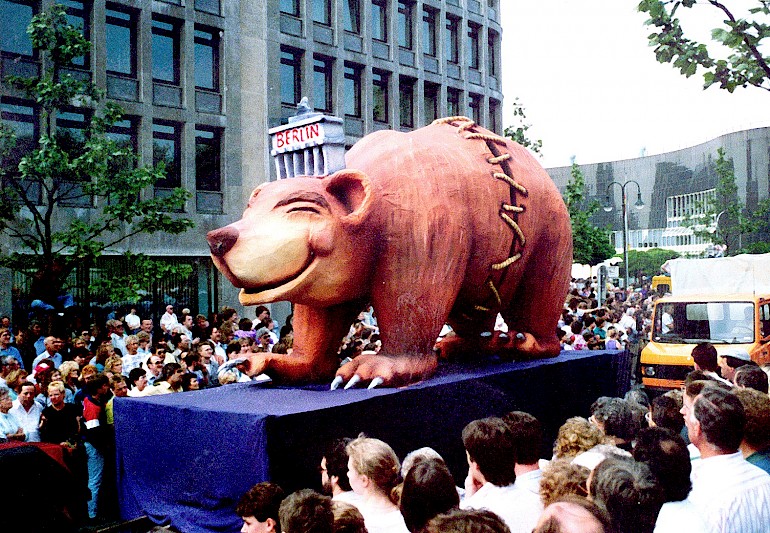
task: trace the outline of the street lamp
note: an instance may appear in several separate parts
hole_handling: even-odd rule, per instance
[[[628,208],[627,210],[628,200],[626,190],[627,185],[632,183],[636,185],[638,194],[637,201],[633,204],[636,209],[642,209],[645,205],[642,199],[640,186],[638,182],[634,180],[629,180],[624,183],[614,181],[608,184],[606,194],[606,201],[603,207],[606,212],[611,212],[613,208],[610,196],[610,189],[615,185],[621,188],[623,199],[622,206],[623,228],[623,245],[625,276],[625,282],[624,289],[628,291],[629,283],[628,256]]]

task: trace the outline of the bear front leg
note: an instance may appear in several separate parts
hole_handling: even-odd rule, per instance
[[[288,354],[256,353],[249,357],[249,376],[265,373],[278,381],[315,382],[331,379],[339,365],[338,350],[342,339],[362,306],[359,302],[325,308],[296,304],[294,308],[293,324],[294,334],[293,352]]]

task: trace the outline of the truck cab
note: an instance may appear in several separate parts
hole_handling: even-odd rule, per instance
[[[732,294],[688,294],[684,296],[669,296],[658,299],[655,305],[650,341],[642,351],[640,359],[642,382],[647,389],[663,391],[682,387],[687,373],[693,369],[692,348],[702,342],[710,342],[720,354],[731,348],[740,347],[748,351],[754,361],[761,365],[770,362],[770,294],[736,293]]]

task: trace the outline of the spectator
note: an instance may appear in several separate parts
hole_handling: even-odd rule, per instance
[[[664,500],[663,491],[647,465],[626,457],[610,457],[601,462],[593,471],[589,487],[589,498],[606,510],[614,530],[624,532],[632,523],[634,533],[653,533],[656,520]]]
[[[123,359],[117,355],[113,355],[107,359],[104,365],[104,374],[110,377],[114,375],[121,375],[123,372]]]
[[[16,347],[12,346],[13,337],[11,331],[7,328],[0,327],[0,357],[10,356],[17,360],[21,368],[24,368],[24,364],[21,353]]]
[[[83,418],[85,429],[85,447],[87,456],[88,474],[88,487],[91,493],[91,497],[88,502],[88,512],[89,518],[96,518],[98,510],[99,494],[103,479],[105,458],[110,454],[113,443],[113,437],[110,426],[107,421],[106,404],[111,399],[111,395],[108,376],[101,374],[97,374],[86,383],[87,395],[83,402]]]
[[[463,429],[462,436],[469,466],[468,475],[465,482],[465,497],[461,504],[462,509],[477,509],[486,508],[499,515],[513,532],[519,517],[515,512],[511,512],[515,493],[514,489],[516,460],[513,451],[512,436],[506,423],[501,418],[485,418],[471,422]]]
[[[367,533],[363,517],[358,509],[353,505],[340,501],[332,499],[332,510],[334,517],[334,522],[333,527],[334,533]]]
[[[64,402],[64,386],[62,382],[56,381],[48,385],[48,394],[51,404],[42,411],[39,431],[42,442],[47,442],[59,444],[69,452],[73,453],[77,450],[82,451],[80,439],[81,429],[82,410],[74,404]]]
[[[743,365],[736,370],[734,381],[737,387],[754,389],[766,395],[768,394],[768,376],[762,369],[757,366],[749,365]]]
[[[512,532],[520,531],[524,533],[529,533],[535,525],[543,509],[539,491],[542,473],[539,467],[540,449],[542,438],[542,430],[540,422],[533,416],[528,413],[520,411],[514,411],[507,414],[502,418],[509,428],[512,444],[512,452],[515,458],[515,481],[513,487],[514,499],[510,507],[511,512],[518,514],[517,522],[515,527],[508,524]]]
[[[200,390],[200,382],[197,375],[193,373],[188,373],[183,374],[181,385],[183,391],[188,392],[186,391]]]
[[[680,412],[681,408],[681,402],[677,402],[673,397],[666,395],[661,395],[654,399],[650,408],[650,417],[648,421],[651,427],[661,427],[669,429],[677,434],[679,434],[684,426],[684,420]]]
[[[155,382],[154,386],[147,388],[147,396],[179,392],[182,392],[182,378],[185,373],[180,364],[176,363],[168,363],[163,367],[162,374],[162,379]]]
[[[556,441],[554,445],[554,457],[572,459],[578,455],[588,451],[599,445],[608,444],[608,439],[604,433],[596,426],[590,423],[587,419],[579,417],[571,417],[559,428]]]
[[[695,346],[691,353],[694,363],[694,368],[701,371],[706,375],[713,379],[729,384],[731,383],[719,374],[719,368],[718,355],[714,346],[708,342],[702,342]]]
[[[243,521],[242,533],[258,533],[281,532],[281,527],[279,519],[279,509],[285,493],[278,485],[268,482],[263,482],[254,486],[240,498],[236,508],[236,513]]]
[[[423,533],[510,533],[510,530],[504,521],[497,514],[485,509],[476,510],[472,509],[456,509],[444,514],[439,515],[432,519],[426,526]]]
[[[718,361],[722,376],[731,383],[734,383],[735,372],[742,366],[747,365],[757,365],[752,361],[750,356],[746,350],[741,348],[730,348],[718,357]]]
[[[544,508],[558,500],[568,495],[586,498],[588,494],[587,483],[590,472],[588,468],[577,464],[573,464],[570,459],[555,459],[550,462],[543,472],[541,479],[539,490],[540,497]]]
[[[128,381],[130,388],[127,394],[130,397],[141,397],[145,395],[148,384],[146,371],[141,368],[132,369],[129,374]]]
[[[348,455],[345,447],[352,439],[336,439],[327,445],[323,454],[320,465],[322,489],[325,494],[331,497],[335,501],[345,502],[357,507],[361,502],[360,497],[352,491],[347,474],[348,470]]]
[[[334,518],[331,500],[328,496],[324,496],[310,489],[304,489],[291,494],[281,502],[279,510],[280,521],[282,530],[291,533],[333,533]]]
[[[367,529],[370,533],[389,532],[404,532],[408,531],[398,507],[391,498],[393,490],[398,483],[400,465],[396,455],[389,445],[378,439],[359,437],[349,443],[346,448],[349,457],[348,464],[348,476],[352,490],[362,498],[359,509],[364,517]]]
[[[695,381],[688,386],[684,398],[683,414],[691,443],[700,451],[701,459],[692,475],[693,485],[689,498],[707,523],[719,532],[752,533],[764,532],[770,522],[770,475],[759,468],[745,461],[739,450],[742,441],[746,419],[742,404],[736,396],[716,386]]]
[[[137,335],[130,335],[125,338],[125,346],[126,350],[122,357],[123,367],[121,373],[127,375],[134,368],[140,367],[147,355],[138,352],[139,344],[139,340]]]
[[[0,442],[13,441],[25,441],[25,433],[18,420],[9,412],[13,405],[13,401],[10,399],[9,390],[6,386],[0,386]]]
[[[660,533],[678,533],[682,531],[701,533],[709,530],[693,505],[687,498],[692,486],[690,478],[692,466],[686,444],[678,434],[662,426],[643,429],[638,436],[633,452],[634,459],[646,464],[658,481],[663,491],[664,503],[656,521],[655,532]]]
[[[554,502],[547,506],[532,533],[602,533],[610,531],[609,525],[610,521],[605,511],[588,499],[572,496],[567,496],[562,499]]]
[[[760,468],[766,472],[770,473],[770,399],[767,395],[753,389],[743,388],[736,388],[732,392],[740,401],[744,408],[746,420],[743,439],[740,445],[740,450],[746,461]]]
[[[10,414],[16,418],[23,429],[26,436],[26,441],[31,442],[40,442],[39,432],[40,418],[43,410],[43,406],[35,400],[36,389],[34,384],[26,382],[21,384],[17,399],[13,403],[13,407],[9,410]]]
[[[613,398],[601,397],[591,407],[592,416],[590,420],[598,426],[609,438],[614,445],[626,451],[631,450],[635,427],[631,408],[628,402],[620,398]]]
[[[162,316],[160,320],[160,326],[163,333],[170,336],[172,330],[178,323],[177,315],[174,312],[174,305],[167,305],[165,313]]]
[[[40,352],[34,360],[32,364],[33,369],[44,359],[51,359],[53,362],[56,369],[63,361],[62,355],[59,352],[63,344],[61,339],[53,336],[45,337],[44,346],[44,351]]]
[[[409,471],[404,479],[400,503],[400,509],[406,525],[410,532],[415,533],[421,531],[428,521],[437,515],[448,511],[459,506],[459,497],[452,476],[443,460],[439,459],[424,459],[417,462]]]

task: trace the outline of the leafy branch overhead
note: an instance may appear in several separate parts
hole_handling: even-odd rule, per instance
[[[654,48],[657,60],[662,63],[670,63],[687,77],[694,75],[699,69],[703,71],[704,89],[714,85],[732,92],[738,87],[752,86],[770,91],[770,60],[761,52],[765,48],[765,41],[770,35],[770,2],[766,0],[735,1],[729,8],[726,1],[708,0],[644,0],[638,4],[638,10],[649,15],[646,25],[655,29],[648,37],[649,42]],[[680,17],[684,9],[690,9],[695,6],[709,7],[722,19],[722,26],[711,30],[711,43],[699,42],[687,36],[683,30]]]
[[[160,232],[173,235],[183,233],[193,226],[192,220],[180,214],[191,193],[181,188],[171,189],[161,198],[153,197],[148,191],[167,175],[165,164],[140,166],[132,141],[113,128],[123,118],[120,106],[104,101],[104,94],[87,77],[70,75],[73,60],[89,52],[90,43],[79,30],[68,24],[64,6],[54,5],[50,10],[35,16],[27,29],[31,42],[41,59],[42,71],[38,77],[8,77],[3,81],[26,99],[35,102],[39,114],[40,134],[38,139],[5,117],[0,132],[0,177],[4,185],[0,190],[0,228],[11,240],[12,253],[0,254],[0,264],[34,277],[32,298],[53,298],[62,293],[67,276],[79,264],[90,264],[102,254],[125,248],[136,235]],[[135,281],[144,274],[137,270]]]
[[[534,140],[529,137],[528,132],[532,125],[527,122],[525,110],[518,98],[515,98],[513,104],[514,112],[513,114],[515,123],[505,128],[503,134],[506,137],[529,149],[533,152],[537,154],[541,153],[543,143],[541,139]]]

